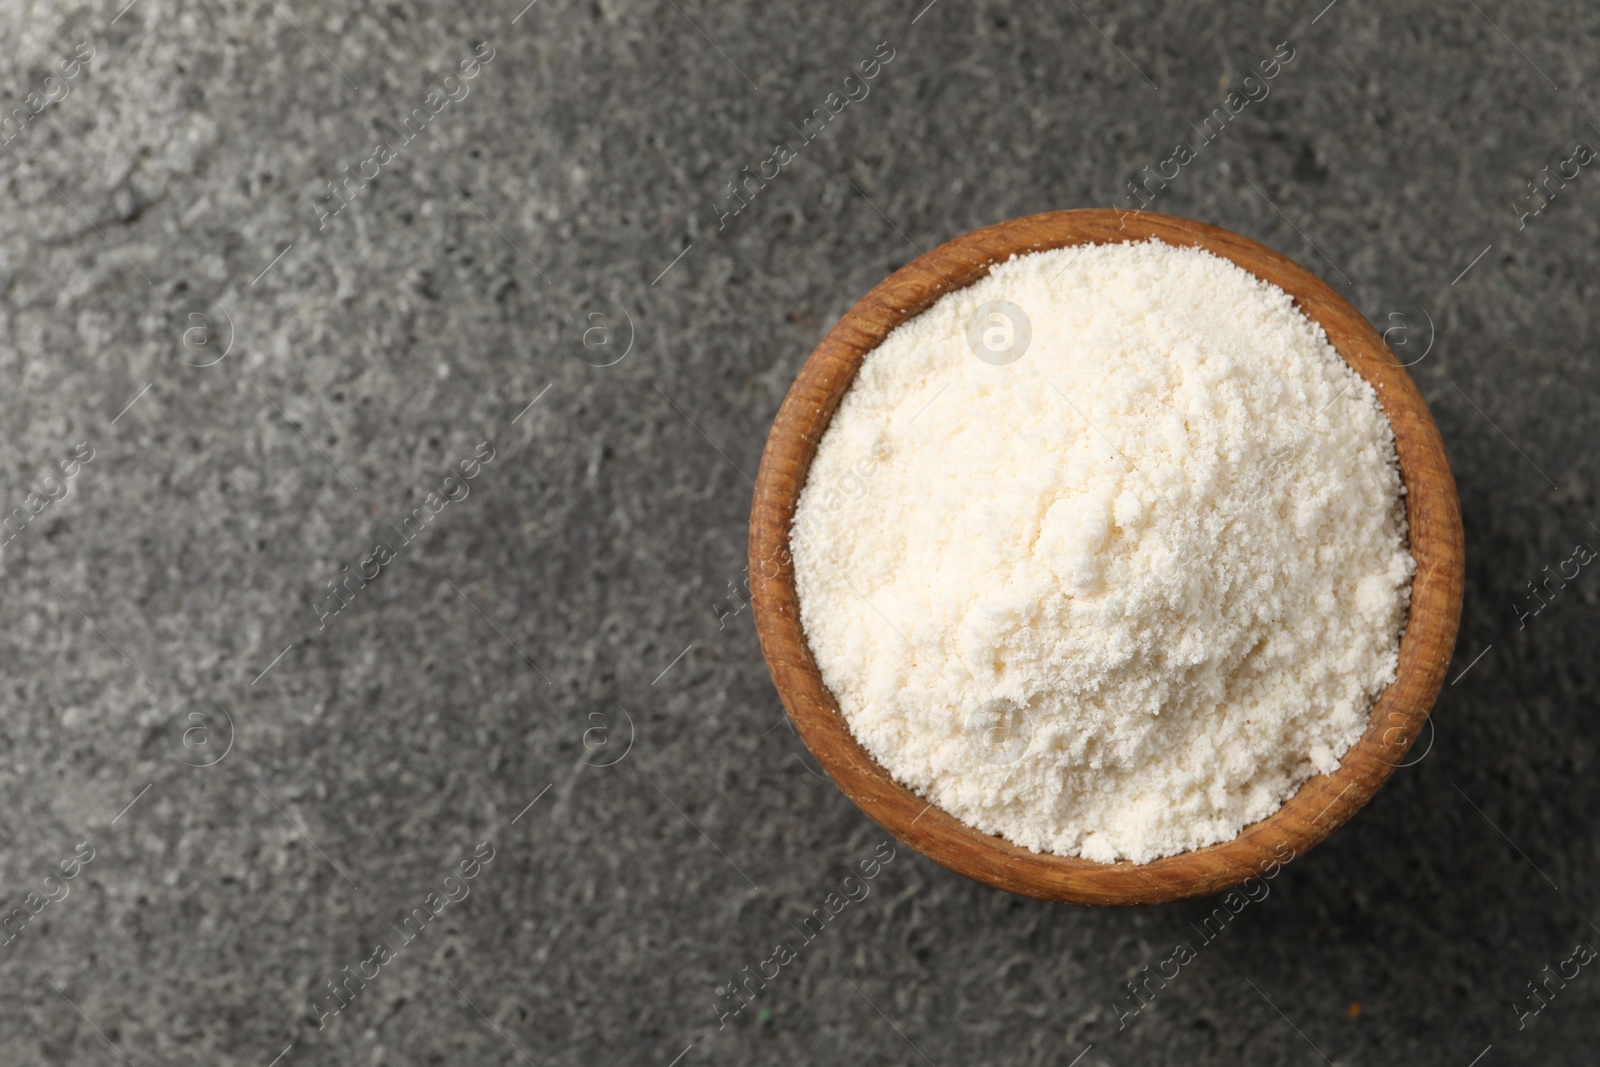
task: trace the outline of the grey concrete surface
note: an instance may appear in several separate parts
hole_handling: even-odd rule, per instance
[[[1042,1064],[1591,1064],[1600,1030],[1600,973],[1569,959],[1600,940],[1594,570],[1586,567],[1534,616],[1526,584],[1600,538],[1594,446],[1600,380],[1591,339],[1600,179],[1587,165],[1535,214],[1527,183],[1600,138],[1592,91],[1600,10],[1573,4],[1316,2],[1212,5],[893,0],[831,5],[543,0],[470,5],[126,2],[0,4],[0,99],[23,112],[0,151],[0,504],[29,518],[0,554],[0,906],[26,915],[0,936],[0,1064]],[[1287,869],[1208,944],[1196,930],[1216,900],[1117,912],[1053,906],[992,892],[901,849],[739,1015],[719,1022],[720,986],[760,964],[886,837],[803,761],[739,604],[750,487],[771,418],[799,365],[838,314],[916,250],[1019,213],[1115,203],[1139,169],[1162,160],[1283,41],[1295,57],[1150,205],[1254,236],[1314,269],[1421,359],[1413,368],[1451,449],[1467,519],[1470,585],[1459,647],[1425,748],[1350,825]],[[745,209],[719,225],[727,183],[763,159],[883,41],[894,57]],[[1124,986],[1183,942],[1197,954],[1134,1015]],[[329,584],[363,568],[378,574],[333,615]]]

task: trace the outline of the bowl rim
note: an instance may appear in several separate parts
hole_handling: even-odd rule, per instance
[[[1079,208],[1019,217],[968,232],[918,256],[867,292],[830,330],[803,365],[774,419],[757,476],[750,518],[749,561],[751,599],[759,641],[779,696],[803,741],[839,788],[893,837],[951,870],[1002,890],[1047,900],[1092,905],[1158,904],[1223,891],[1254,876],[1270,877],[1356,814],[1395,769],[1427,720],[1453,653],[1463,594],[1464,544],[1457,491],[1442,440],[1421,393],[1375,329],[1343,296],[1294,261],[1240,234],[1178,216]],[[950,292],[971,284],[1012,255],[1078,245],[1150,240],[1205,249],[1284,289],[1303,313],[1322,326],[1335,350],[1374,388],[1394,433],[1415,569],[1395,679],[1373,704],[1367,728],[1333,773],[1313,776],[1276,812],[1245,828],[1232,840],[1145,863],[1105,863],[1029,850],[968,826],[898,782],[857,742],[816,666],[803,632],[788,545],[792,517],[820,440],[866,356],[890,331]]]

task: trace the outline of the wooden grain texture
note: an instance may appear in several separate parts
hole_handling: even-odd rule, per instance
[[[1220,891],[1302,855],[1360,809],[1401,761],[1429,714],[1452,654],[1463,594],[1464,546],[1456,487],[1437,428],[1415,385],[1372,326],[1330,287],[1285,257],[1239,235],[1191,220],[1148,213],[1126,215],[1110,210],[1075,210],[1017,218],[957,238],[912,261],[873,289],[837,323],[804,365],[775,418],[757,478],[750,524],[751,590],[757,631],[774,683],[803,740],[841,789],[894,837],[954,871],[998,888],[1043,899],[1094,905],[1150,904]],[[1416,570],[1396,678],[1375,703],[1368,728],[1334,773],[1311,778],[1281,809],[1228,842],[1139,865],[1033,853],[967,826],[898,783],[856,742],[815,664],[801,626],[788,544],[794,511],[818,443],[865,357],[891,330],[954,289],[969,285],[1012,254],[1082,244],[1114,243],[1154,237],[1175,245],[1202,247],[1283,288],[1305,314],[1322,325],[1335,349],[1374,387],[1395,434]]]

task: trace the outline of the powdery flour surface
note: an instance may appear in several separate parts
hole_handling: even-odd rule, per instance
[[[1331,771],[1365,728],[1372,701],[1394,677],[1412,577],[1393,437],[1372,387],[1352,371],[1283,291],[1208,253],[1151,241],[1017,256],[898,328],[867,359],[821,442],[797,511],[791,542],[805,635],[855,737],[898,779],[966,823],[1035,851],[1142,862],[1223,841],[1276,810],[1313,773]],[[1020,307],[1031,323],[1032,339],[1020,360],[1000,367],[976,358],[966,336],[978,306],[999,299]]]

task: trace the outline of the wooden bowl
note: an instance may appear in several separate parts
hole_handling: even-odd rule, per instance
[[[750,522],[750,578],[756,628],[777,691],[805,743],[839,787],[870,817],[902,842],[958,873],[1008,891],[1049,900],[1097,905],[1152,904],[1217,892],[1255,876],[1269,876],[1327,836],[1365,804],[1404,756],[1428,715],[1451,659],[1463,595],[1464,547],[1456,488],[1438,430],[1412,380],[1372,326],[1342,297],[1308,271],[1260,244],[1219,228],[1177,217],[1076,209],[1014,219],[958,237],[911,262],[877,285],[835,325],[804,365],[777,414],[759,469]],[[1416,567],[1395,680],[1374,703],[1368,728],[1332,774],[1313,777],[1280,809],[1227,842],[1143,864],[1098,862],[1029,851],[966,825],[894,780],[856,741],[814,661],[801,625],[788,541],[792,518],[820,439],[866,356],[890,331],[952,290],[971,284],[1010,255],[1087,243],[1116,243],[1153,237],[1175,245],[1201,247],[1286,290],[1303,312],[1323,327],[1336,351],[1374,387],[1395,435]]]

